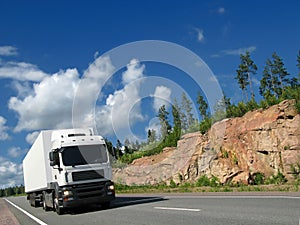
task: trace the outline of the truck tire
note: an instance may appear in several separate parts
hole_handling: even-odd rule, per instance
[[[44,211],[48,211],[51,209],[47,206],[46,201],[46,192],[43,192],[43,199],[42,203]]]
[[[38,207],[38,204],[36,200],[35,201],[36,194],[35,193],[31,193],[30,196],[29,201],[31,206],[34,207]]]
[[[54,209],[58,215],[62,215],[63,213],[63,209],[59,207],[58,200],[57,196],[54,200]]]

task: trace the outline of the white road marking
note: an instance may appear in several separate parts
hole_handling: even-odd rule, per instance
[[[198,212],[202,210],[200,209],[185,208],[180,208],[166,207],[154,207],[155,209],[168,210],[183,211],[187,211]]]
[[[39,219],[35,217],[23,209],[13,203],[7,199],[5,199],[6,201],[19,210],[32,219],[38,223],[38,224],[43,225],[48,225]]]
[[[285,195],[279,196],[261,196],[257,195],[249,196],[237,196],[239,195],[233,196],[235,195],[229,196],[231,195],[225,196],[204,196],[177,196],[173,195],[175,196],[165,196],[166,199],[183,199],[181,198],[190,199],[196,199],[194,198],[201,199],[300,199],[300,196],[283,196]]]

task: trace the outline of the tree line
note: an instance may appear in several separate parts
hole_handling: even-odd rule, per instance
[[[24,185],[21,185],[17,186],[11,187],[0,189],[0,197],[6,197],[16,195],[20,195],[25,193]]]

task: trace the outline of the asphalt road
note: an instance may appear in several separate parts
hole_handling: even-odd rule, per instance
[[[38,222],[10,204],[6,203],[21,225],[34,225],[38,224],[43,225],[90,225],[94,224],[109,225],[166,225],[170,224],[175,225],[187,225],[191,224],[204,225],[235,225],[239,224],[248,225],[300,225],[300,198],[294,194],[290,196],[283,196],[282,194],[269,196],[259,193],[258,195],[241,194],[233,194],[227,195],[217,194],[217,196],[198,194],[179,194],[167,196],[163,195],[152,196],[148,195],[118,195],[111,208],[105,210],[98,206],[77,210],[60,216],[53,212],[44,212],[42,208],[32,208],[24,197],[12,197],[7,199],[24,210],[38,220]]]

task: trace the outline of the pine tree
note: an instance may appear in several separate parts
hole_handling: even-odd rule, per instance
[[[203,96],[199,93],[201,92],[198,92],[197,99],[197,103],[199,106],[199,108],[198,108],[203,121],[205,119],[208,117],[207,108],[208,110],[208,105],[205,100]]]
[[[250,86],[251,98],[254,99],[254,94],[253,90],[252,85],[251,75],[255,75],[257,71],[257,67],[255,63],[253,61],[250,56],[250,52],[248,50],[244,55],[242,54],[240,55],[241,63],[236,71],[237,73],[237,75],[235,79],[237,79],[240,87],[243,93],[243,96],[245,96],[247,103],[248,101],[247,87],[248,85]]]
[[[172,109],[173,123],[174,124],[173,131],[175,135],[176,143],[177,141],[177,139],[178,141],[181,135],[181,125],[180,114],[178,110],[175,105],[172,105]]]
[[[193,115],[192,112],[192,104],[190,100],[187,97],[184,91],[182,94],[181,104],[181,108],[182,112],[181,117],[183,121],[182,127],[186,129],[190,129],[188,128],[193,124],[195,120]]]
[[[124,142],[124,145],[128,147],[128,148],[132,148],[132,146],[128,138],[126,138]]]
[[[272,56],[273,60],[273,64],[271,70],[273,77],[277,77],[276,81],[278,81],[278,85],[277,89],[275,89],[277,96],[281,96],[284,90],[284,87],[290,84],[290,81],[287,76],[289,75],[289,74],[284,66],[283,60],[274,52]]]
[[[155,142],[157,137],[156,136],[156,131],[153,129],[149,130],[151,129],[148,129],[148,141],[147,139],[148,144],[151,143]]]
[[[168,121],[168,117],[169,113],[166,110],[165,105],[164,105],[160,107],[157,117],[158,117],[160,122],[161,128],[161,133],[162,139],[166,139],[164,138],[169,134],[171,130],[171,126]]]

